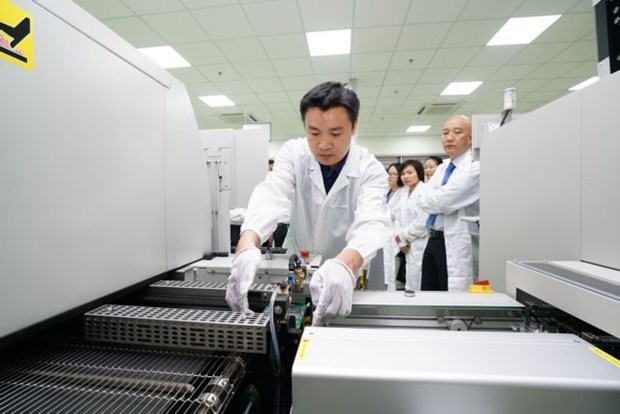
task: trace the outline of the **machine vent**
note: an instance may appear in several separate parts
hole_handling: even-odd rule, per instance
[[[452,113],[459,105],[458,103],[428,103],[430,104],[425,104],[421,106],[416,115],[443,115]]]
[[[246,113],[229,113],[225,114],[221,114],[220,117],[223,121],[229,124],[235,125],[239,125],[258,122],[257,118],[255,118],[252,114]]]

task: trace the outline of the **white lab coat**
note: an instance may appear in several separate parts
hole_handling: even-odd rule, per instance
[[[476,224],[463,221],[460,217],[471,216],[479,216],[479,161],[472,160],[471,153],[467,152],[460,157],[453,161],[456,168],[447,183],[443,186],[441,185],[446,169],[450,163],[449,159],[445,160],[437,169],[435,173],[420,195],[419,202],[421,208],[428,213],[441,214],[436,221],[436,225],[443,220],[443,226],[448,274],[448,291],[465,291],[477,275],[474,275],[474,260],[473,251],[477,251],[477,246],[473,245],[472,235],[478,236],[478,229]],[[473,239],[477,241],[477,236]]]
[[[397,233],[403,243],[408,243],[410,247],[409,251],[406,255],[406,282],[405,289],[417,291],[421,290],[422,260],[427,240],[426,222],[428,218],[428,214],[421,209],[419,205],[419,199],[425,185],[425,182],[419,182],[411,194],[409,194],[409,187],[404,187],[405,195],[401,200],[401,206],[398,211],[398,215],[395,225]]]
[[[384,273],[384,279],[388,290],[395,290],[396,274],[399,259],[395,258],[399,251],[399,247],[395,240],[394,234],[396,234],[394,226],[391,232],[392,235],[383,249]],[[402,186],[391,196],[388,202],[388,210],[389,210],[392,223],[396,221],[399,209],[400,209],[402,199],[406,196],[406,189]]]
[[[291,208],[290,226],[284,245],[292,253],[306,248],[313,254],[323,254],[323,259],[333,258],[345,248],[356,250],[362,257],[366,266],[379,248],[383,247],[390,236],[391,224],[385,198],[388,187],[385,169],[372,154],[352,141],[346,162],[330,192],[326,196],[320,166],[313,155],[305,137],[286,141],[276,157],[273,171],[253,191],[241,231],[252,230],[258,234],[262,243],[274,231],[279,217]]]

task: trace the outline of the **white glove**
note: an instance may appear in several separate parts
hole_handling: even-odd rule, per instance
[[[351,312],[352,304],[352,295],[356,280],[354,275],[348,266],[342,261],[338,259],[329,259],[313,274],[310,286],[312,301],[316,307],[313,316],[313,326],[319,326],[327,319],[337,316],[346,316]]]
[[[234,256],[232,264],[231,273],[228,279],[228,283],[226,295],[226,300],[230,307],[233,311],[249,313],[248,294],[249,288],[253,282],[255,275],[261,260],[261,250],[254,246],[250,246],[240,251]]]

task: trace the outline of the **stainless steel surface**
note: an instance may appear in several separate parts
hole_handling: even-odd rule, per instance
[[[407,296],[406,292],[398,291],[394,292],[376,291],[354,291],[352,311],[347,318],[337,318],[331,321],[329,325],[338,326],[401,327],[408,327],[459,330],[521,330],[524,326],[523,305],[506,295],[501,293],[483,294],[436,292],[416,292],[415,296]]]
[[[620,271],[576,261],[522,262],[515,261],[506,263],[506,279],[507,293],[516,298],[518,289],[612,335],[620,338],[620,300],[617,295],[617,288],[620,284]]]
[[[158,350],[115,345],[99,345],[80,341],[33,344],[3,355],[0,361],[0,412],[5,413],[214,413],[223,412],[235,393],[246,371],[246,360],[240,355],[214,355],[196,351]]]
[[[85,314],[85,338],[96,341],[149,345],[219,351],[254,353],[267,353],[268,316],[258,313],[247,315],[238,312],[150,307],[121,305],[104,305]]]
[[[581,414],[585,413],[616,414],[620,405],[620,374],[619,363],[574,335],[501,332],[453,332],[444,330],[332,328],[308,327],[304,332],[292,371],[294,413],[349,413],[502,414],[541,413]]]

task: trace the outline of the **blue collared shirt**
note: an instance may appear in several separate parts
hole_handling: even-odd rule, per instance
[[[328,194],[333,185],[336,181],[346,162],[349,152],[347,152],[342,160],[333,167],[327,166],[320,164],[322,176],[324,184],[326,194]]]

